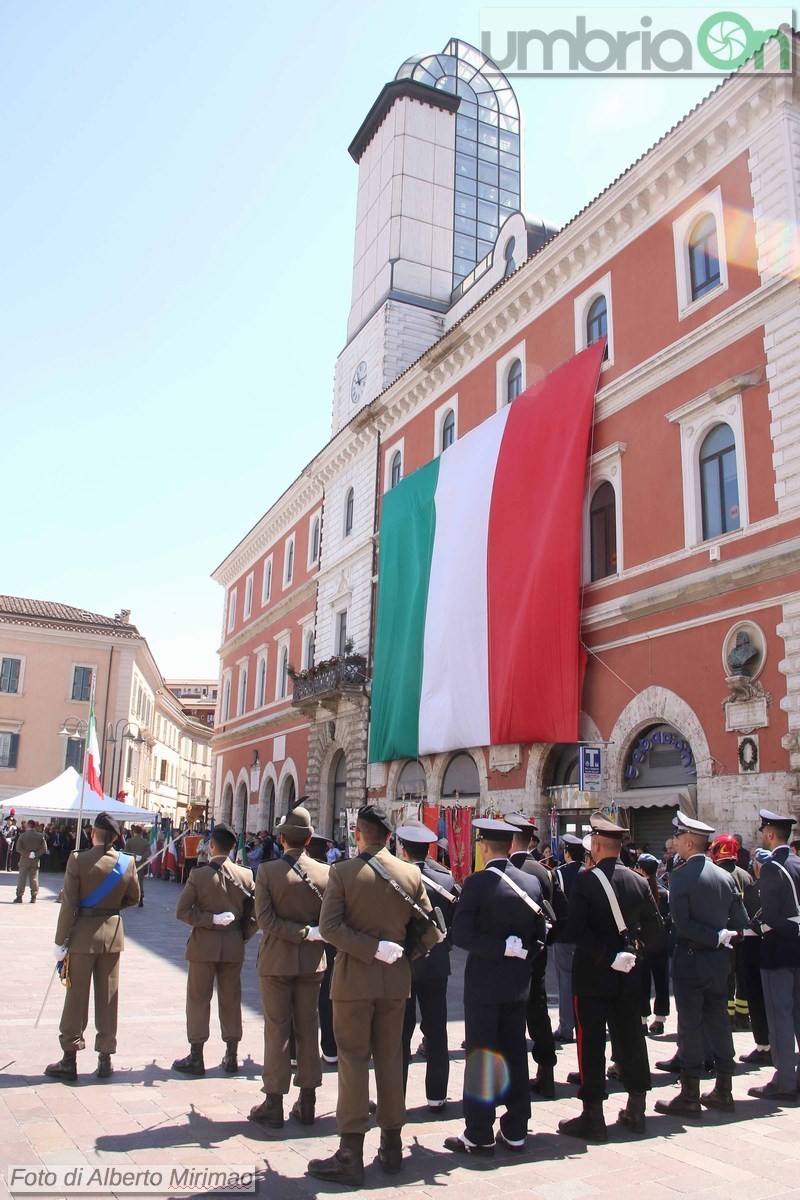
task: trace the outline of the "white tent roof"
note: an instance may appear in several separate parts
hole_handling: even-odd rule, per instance
[[[77,818],[80,805],[81,786],[82,778],[73,767],[68,767],[62,774],[46,784],[14,797],[8,798],[3,802],[3,808],[13,808],[18,817]],[[103,810],[119,820],[138,823],[153,823],[157,814],[149,810],[119,802],[108,796],[100,797],[86,785],[83,796],[83,814],[86,819],[91,819]]]

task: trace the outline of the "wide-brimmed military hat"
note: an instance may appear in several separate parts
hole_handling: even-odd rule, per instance
[[[280,834],[294,833],[311,837],[314,832],[310,814],[304,806],[296,806],[288,813],[278,828]]]
[[[695,818],[691,818],[679,811],[673,820],[673,824],[677,835],[685,833],[695,834],[709,839],[715,834],[715,829],[700,821]]]
[[[357,815],[359,820],[363,820],[384,828],[387,832],[391,833],[394,828],[389,814],[386,809],[377,804],[368,804],[360,807]]]
[[[534,832],[538,829],[532,816],[526,816],[520,812],[506,813],[503,818],[505,822],[521,832]]]
[[[591,814],[590,819],[590,824],[591,832],[605,837],[622,839],[628,831],[608,817],[601,811],[596,811]]]
[[[575,835],[570,834],[566,834],[561,837],[562,843],[566,846],[575,849],[579,847],[583,847],[583,839]]]
[[[422,822],[418,820],[410,820],[395,829],[396,837],[403,842],[422,844],[431,844],[437,841],[437,834]]]
[[[210,835],[212,839],[218,834],[221,833],[236,838],[237,836],[236,832],[232,826],[226,822],[222,821],[216,821]]]
[[[491,841],[501,841],[506,840],[510,842],[517,830],[505,821],[489,818],[478,818],[471,821],[472,827]]]
[[[108,813],[104,811],[97,814],[93,822],[94,828],[117,835],[120,835],[120,824]]]
[[[778,829],[784,835],[788,836],[795,823],[794,817],[787,814],[778,814],[765,809],[760,809],[759,814],[761,821],[760,830],[771,827]]]

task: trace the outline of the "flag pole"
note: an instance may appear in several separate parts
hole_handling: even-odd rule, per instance
[[[90,707],[85,739],[83,762],[76,837],[76,851],[80,852],[82,839],[82,819],[86,778],[86,773],[91,725],[93,717],[96,681],[96,673],[93,669],[90,693]]]

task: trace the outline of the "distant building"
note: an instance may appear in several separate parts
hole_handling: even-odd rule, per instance
[[[131,622],[129,609],[110,617],[59,603],[0,595],[0,803],[12,806],[14,797],[51,780],[69,766],[82,771],[92,674],[96,675],[95,714],[100,744],[103,786],[108,795],[124,794],[126,802],[157,810],[176,821],[185,818],[192,805],[200,818],[211,800],[211,730],[185,713],[166,685],[144,637]]]
[[[184,713],[200,723],[213,727],[218,695],[218,680],[201,679],[203,680],[166,680],[166,686],[178,700]]]

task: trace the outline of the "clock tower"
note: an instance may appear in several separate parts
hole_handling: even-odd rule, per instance
[[[476,264],[492,252],[501,223],[520,208],[520,136],[518,104],[509,83],[479,50],[453,39],[440,54],[409,59],[381,92],[348,149],[359,169],[352,295],[346,343],[336,363],[333,410],[333,433],[342,428],[355,413],[379,394],[444,333],[447,313]]]

